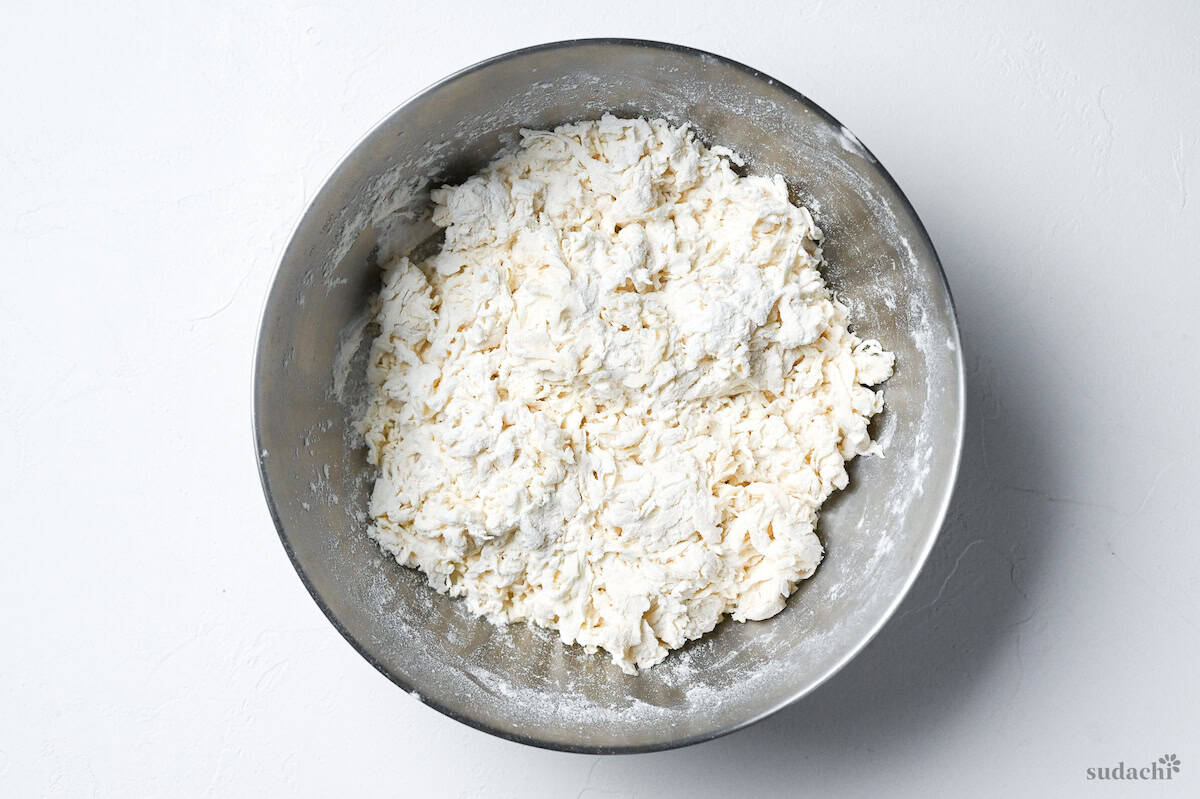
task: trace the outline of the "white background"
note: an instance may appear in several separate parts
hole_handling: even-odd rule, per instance
[[[617,798],[621,796],[1200,795],[1199,477],[1196,399],[1200,373],[1200,12],[1196,3],[1141,3],[1124,10],[1097,2],[917,4],[659,3],[628,3],[271,3],[145,2],[121,10],[4,3],[0,21],[0,525],[0,794],[7,796],[313,795]],[[856,661],[811,697],[755,727],[717,741],[666,754],[605,758],[545,752],[492,738],[443,717],[398,690],[355,654],[320,614],[286,560],[262,500],[250,442],[250,361],[260,305],[291,226],[340,156],[394,105],[451,71],[502,51],[551,40],[602,35],[658,38],[706,49],[749,63],[808,94],[856,133],[898,179],[930,230],[958,301],[969,371],[969,426],[959,491],[932,559],[897,617]],[[1146,762],[1167,752],[1183,760],[1174,782],[1119,786],[1086,781],[1087,767]]]

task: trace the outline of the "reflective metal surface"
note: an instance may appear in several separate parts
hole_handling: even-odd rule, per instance
[[[266,303],[258,344],[254,389],[255,445],[266,497],[288,555],[318,604],[348,641],[381,672],[437,709],[474,726],[525,743],[574,751],[623,752],[669,748],[718,736],[766,716],[814,689],[855,655],[889,617],[920,570],[942,522],[957,471],[964,416],[963,369],[951,298],[934,249],[907,199],[869,152],[830,116],[793,90],[742,65],[703,52],[657,43],[623,40],[584,40],[545,45],[500,56],[445,79],[396,110],[357,145],[321,189],[294,232]],[[887,409],[873,426],[887,457],[858,459],[851,467],[851,487],[828,502],[818,530],[827,548],[826,560],[777,617],[758,623],[727,623],[638,677],[624,676],[603,654],[588,655],[524,624],[501,629],[468,615],[460,602],[435,594],[418,574],[383,556],[364,531],[372,474],[348,432],[349,409],[364,388],[355,327],[377,282],[380,260],[418,245],[434,231],[426,215],[429,187],[463,179],[515,141],[520,127],[545,128],[607,112],[690,122],[705,142],[729,146],[747,158],[747,172],[784,174],[797,200],[809,205],[826,235],[827,280],[850,307],[857,333],[879,339],[897,355],[897,372],[885,386]]]

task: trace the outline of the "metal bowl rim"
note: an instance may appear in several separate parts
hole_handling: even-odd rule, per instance
[[[418,689],[375,657],[341,622],[319,594],[297,558],[279,514],[262,457],[263,446],[259,412],[258,391],[267,315],[275,304],[275,290],[289,249],[321,194],[329,190],[334,177],[354,158],[359,149],[396,115],[421,98],[472,73],[502,62],[533,53],[598,45],[658,49],[695,58],[711,59],[778,88],[815,112],[827,122],[849,132],[832,114],[787,84],[738,61],[700,49],[661,41],[613,37],[562,40],[516,49],[480,61],[455,72],[417,92],[388,112],[350,147],[324,177],[317,192],[300,213],[288,237],[261,308],[252,374],[252,444],[266,503],[283,548],[306,590],[331,624],[370,665],[407,693],[416,694]],[[902,189],[880,161],[858,140],[865,154],[899,198],[903,207],[911,216],[921,240],[929,249],[947,299],[959,398],[953,459],[932,529],[905,582],[888,608],[866,634],[826,671],[768,709],[722,727],[691,736],[648,744],[625,746],[592,746],[564,743],[500,729],[421,695],[420,702],[455,720],[482,731],[515,742],[546,749],[583,754],[638,754],[675,749],[718,738],[749,726],[779,712],[823,685],[859,654],[893,616],[921,572],[941,532],[957,482],[965,432],[967,398],[961,336],[954,299],[939,256],[924,225]]]

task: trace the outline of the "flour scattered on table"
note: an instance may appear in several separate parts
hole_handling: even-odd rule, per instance
[[[360,427],[379,473],[370,502],[370,534],[404,565],[421,569],[436,590],[463,597],[471,611],[498,623],[524,620],[557,630],[564,642],[605,650],[627,673],[659,663],[673,649],[711,630],[727,613],[739,621],[769,618],[819,563],[824,551],[813,529],[823,500],[847,483],[846,461],[874,450],[866,426],[883,401],[870,387],[891,376],[893,355],[848,331],[847,308],[832,297],[819,272],[821,234],[808,210],[791,204],[782,177],[738,177],[724,148],[705,149],[685,126],[606,117],[549,131],[523,131],[521,146],[458,186],[434,190],[434,222],[445,229],[444,246],[420,264],[403,257],[387,266],[375,316],[382,330],[373,344],[367,374],[373,391]]]

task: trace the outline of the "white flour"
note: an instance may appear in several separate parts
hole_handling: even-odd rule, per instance
[[[830,295],[818,271],[821,234],[806,209],[790,204],[782,178],[737,177],[717,147],[706,151],[685,127],[608,117],[547,132],[524,131],[522,146],[459,186],[434,191],[434,222],[447,230],[442,251],[417,265],[402,257],[386,270],[368,376],[373,392],[360,426],[380,473],[370,502],[371,534],[403,564],[421,569],[436,589],[465,598],[469,609],[498,623],[523,620],[557,630],[564,642],[605,649],[626,672],[653,665],[730,614],[737,620],[768,618],[818,565],[823,551],[814,531],[819,505],[847,481],[845,461],[872,450],[866,424],[883,403],[868,387],[890,376],[893,357],[873,341],[861,341],[847,330],[847,309]]]

